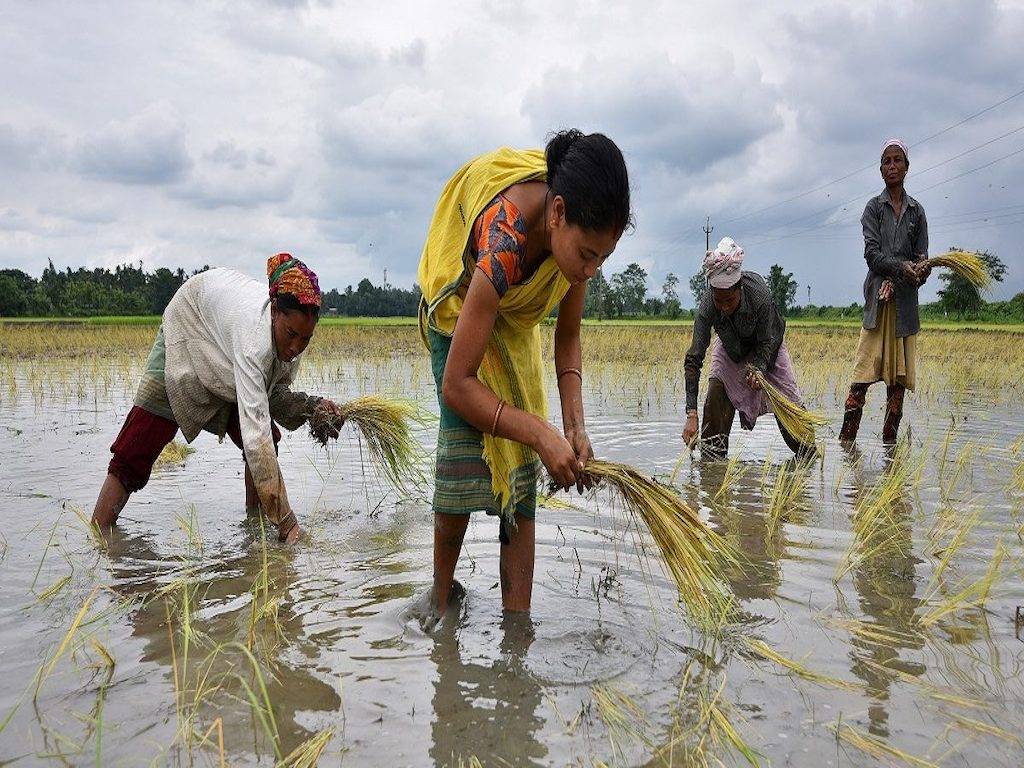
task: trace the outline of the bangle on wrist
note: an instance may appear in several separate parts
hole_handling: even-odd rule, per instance
[[[490,433],[492,436],[496,436],[497,427],[502,411],[506,404],[506,400],[500,400],[495,410],[491,429]]]
[[[558,372],[556,376],[556,381],[560,382],[561,378],[567,374],[575,374],[579,379],[582,384],[582,373],[579,368],[565,368]]]

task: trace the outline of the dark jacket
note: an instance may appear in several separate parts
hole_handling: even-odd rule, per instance
[[[711,329],[715,331],[725,351],[731,360],[737,363],[746,362],[765,373],[774,366],[785,333],[785,322],[764,279],[758,273],[743,271],[741,275],[741,298],[739,306],[731,316],[724,315],[714,306],[713,289],[707,289],[695,314],[692,341],[684,361],[684,370],[687,410],[696,409],[700,371],[711,339]]]
[[[868,201],[861,219],[864,239],[864,256],[869,270],[864,283],[865,306],[862,326],[869,330],[876,327],[878,316],[878,293],[884,279],[893,280],[896,306],[896,333],[898,337],[914,335],[920,330],[918,286],[904,279],[902,270],[904,261],[916,262],[927,258],[928,244],[928,228],[924,209],[915,199],[904,193],[903,211],[898,222],[887,189]]]

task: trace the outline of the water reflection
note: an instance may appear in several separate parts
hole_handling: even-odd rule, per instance
[[[438,670],[434,680],[431,758],[437,766],[456,766],[474,756],[485,765],[540,765],[549,752],[537,737],[544,723],[539,711],[543,696],[541,687],[526,668],[526,657],[535,637],[534,624],[527,614],[505,613],[501,623],[502,636],[497,660],[489,659],[486,649],[479,660],[463,660],[469,649],[461,645],[455,622],[442,624],[435,633],[431,658]]]
[[[902,446],[886,447],[882,465],[876,469],[869,468],[857,446],[844,447],[844,461],[849,465],[855,508],[860,511],[872,503],[882,485],[894,482],[898,483],[886,514],[879,516],[878,525],[886,527],[879,537],[885,545],[868,550],[857,561],[853,571],[853,582],[861,612],[866,618],[865,631],[852,631],[850,655],[852,674],[864,681],[866,690],[872,700],[868,707],[869,733],[883,737],[889,736],[889,709],[890,687],[904,674],[919,678],[926,670],[924,665],[901,657],[901,651],[920,650],[926,641],[917,626],[916,613],[920,601],[916,596],[916,565],[920,562],[912,553],[912,530],[913,508],[908,497],[908,485],[905,478],[907,450]]]
[[[137,599],[128,616],[132,634],[144,641],[140,662],[158,664],[172,693],[166,707],[172,718],[180,711],[195,713],[195,725],[201,733],[218,717],[225,723],[224,738],[227,751],[255,751],[270,755],[274,749],[248,702],[239,677],[256,689],[252,666],[241,647],[246,647],[259,659],[279,738],[280,753],[286,754],[314,734],[298,720],[312,712],[338,712],[343,704],[336,689],[296,662],[301,658],[315,659],[319,651],[303,631],[302,617],[292,611],[288,592],[296,585],[295,549],[267,542],[261,528],[251,520],[240,525],[240,533],[228,550],[161,554],[151,537],[115,532],[107,544],[112,589],[123,597]],[[194,741],[187,733],[179,733],[179,739]],[[251,724],[250,731],[236,724]],[[287,666],[278,662],[287,655]]]

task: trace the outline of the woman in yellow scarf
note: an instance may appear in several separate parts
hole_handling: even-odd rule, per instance
[[[534,567],[536,490],[541,462],[558,486],[584,488],[583,464],[593,455],[583,416],[580,331],[586,284],[612,252],[631,218],[627,169],[620,150],[607,136],[570,130],[555,134],[544,151],[503,148],[471,160],[450,179],[437,204],[419,266],[421,334],[430,351],[441,414],[436,467],[433,608],[442,615],[453,593],[453,576],[471,511],[500,515],[500,568],[503,608],[509,611],[529,611]],[[538,325],[558,307],[555,335],[555,363],[562,413],[563,431],[548,423]]]

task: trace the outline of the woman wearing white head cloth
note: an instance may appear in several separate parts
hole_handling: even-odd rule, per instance
[[[743,429],[751,430],[759,416],[770,412],[769,406],[755,379],[748,372],[748,367],[756,368],[793,402],[801,402],[791,360],[783,342],[785,323],[763,278],[756,273],[742,270],[743,249],[727,236],[704,259],[704,272],[710,290],[706,291],[696,311],[692,341],[684,362],[687,417],[682,437],[690,446],[698,432],[697,398],[700,373],[713,328],[718,337],[712,353],[708,392],[704,404],[703,427],[700,431],[702,456],[714,458],[727,454],[729,435],[737,410]],[[793,451],[799,453],[813,450],[813,446],[804,446],[778,424],[784,440]]]
[[[873,382],[884,381],[887,386],[887,404],[882,436],[884,443],[896,442],[906,388],[913,391],[915,382],[916,338],[920,328],[917,291],[931,272],[927,264],[928,228],[923,207],[905,192],[904,182],[909,166],[907,146],[901,139],[886,140],[882,148],[880,171],[887,188],[867,202],[861,221],[865,245],[863,253],[869,269],[864,285],[865,309],[851,388],[846,402],[844,420],[840,435],[842,441],[853,441],[857,435],[868,388]]]

